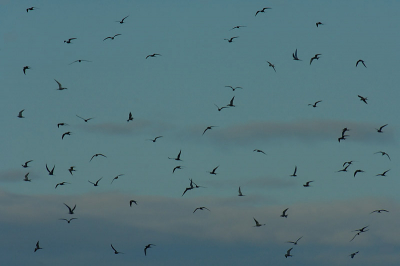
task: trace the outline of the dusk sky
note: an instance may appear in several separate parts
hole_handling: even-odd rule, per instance
[[[0,265],[166,265],[333,265],[394,266],[400,263],[399,136],[399,50],[400,1],[239,1],[235,0],[155,1],[128,0],[104,1],[22,1],[0,0],[1,151],[0,158]],[[190,178],[197,186],[181,195],[191,184]],[[77,207],[72,215],[64,204]],[[233,106],[217,111],[230,103],[234,96]],[[345,140],[338,141],[346,127]],[[38,240],[42,249],[34,251]],[[292,60],[296,49],[299,60]],[[280,217],[286,208],[288,217]],[[180,161],[174,160],[181,150]],[[256,228],[254,218],[262,225]],[[342,171],[350,160],[347,172]],[[290,257],[284,256],[291,247]],[[238,196],[239,186],[244,196]],[[319,58],[309,62],[317,53]],[[111,245],[120,253],[115,255]],[[130,111],[134,119],[128,121]],[[31,160],[26,168],[21,165]],[[366,232],[357,231],[365,226]]]

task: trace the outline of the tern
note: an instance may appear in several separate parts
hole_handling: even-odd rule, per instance
[[[314,57],[313,56],[310,60],[310,66],[311,64],[313,61],[313,60],[317,60],[321,57],[318,57],[322,54],[315,54]]]
[[[93,119],[95,118],[90,118],[86,119],[80,116],[76,115],[77,117],[83,119],[81,120],[85,120],[83,121],[87,123],[89,120]]]
[[[26,118],[21,114],[23,113],[25,109],[24,109],[20,111],[19,112],[17,117],[20,118]]]
[[[359,169],[355,171],[353,175],[355,177],[357,173],[361,173],[365,171]]]
[[[359,253],[359,251],[355,252],[349,255],[352,259],[353,259],[355,255]]]
[[[219,166],[215,167],[211,172],[208,173],[215,175],[218,173],[214,172],[217,170]]]
[[[318,23],[317,21],[316,26],[319,27],[319,25],[325,25],[323,23],[319,22]]]
[[[269,67],[272,67],[276,73],[275,65],[268,61],[267,61],[269,65]]]
[[[72,220],[77,219],[79,218],[74,218],[68,219],[62,218],[58,220],[63,220],[67,221],[68,225]]]
[[[68,40],[64,40],[64,43],[69,43],[67,44],[71,43],[72,39],[73,40],[78,38],[69,38]]]
[[[193,213],[197,211],[198,210],[202,210],[206,209],[206,210],[210,211],[208,208],[204,207],[197,207],[193,212]]]
[[[102,156],[106,158],[108,158],[104,155],[99,153],[94,155],[93,155],[90,160],[90,161],[95,157]]]
[[[77,62],[79,63],[84,62],[92,62],[92,61],[80,59],[76,60],[69,64],[70,65]]]
[[[238,194],[239,192],[238,196],[246,196],[244,195],[243,195],[241,191],[241,187],[239,185]]]
[[[272,8],[268,7],[264,7],[263,9],[259,10],[255,13],[255,16],[257,16],[257,14],[261,12],[261,13],[265,13],[265,10],[270,9]]]
[[[287,218],[288,216],[286,213],[289,208],[286,208],[282,213],[280,216],[281,217]]]
[[[370,214],[375,213],[388,212],[390,212],[384,209],[379,209],[381,210],[375,210],[370,213]]]
[[[161,55],[161,54],[154,53],[149,55],[148,56],[147,54],[146,59],[150,57],[162,56]]]
[[[32,11],[38,9],[37,7],[30,7],[26,9],[26,12]]]
[[[57,83],[58,85],[58,89],[56,89],[62,91],[60,90],[65,90],[68,88],[62,87],[62,86],[60,82],[54,79]]]
[[[50,175],[54,175],[55,164],[53,167],[51,171],[49,169],[46,163],[46,168],[49,174]]]
[[[22,180],[26,181],[31,182],[31,179],[28,178],[29,172],[24,176],[24,179]]]
[[[72,214],[70,215],[74,214],[74,211],[76,207],[76,203],[75,205],[72,209],[66,204],[64,202],[64,204],[69,210],[69,214]]]
[[[144,251],[146,257],[147,254],[146,252],[148,248],[151,248],[151,246],[157,246],[153,244],[149,244],[145,246]]]
[[[358,96],[360,99],[360,101],[363,101],[366,105],[367,103],[368,98],[366,97],[364,97],[359,95]]]
[[[215,126],[209,126],[204,130],[202,135],[204,135],[204,134],[207,130],[211,130],[213,127],[217,127]]]
[[[266,224],[261,224],[253,217],[254,220],[256,224],[256,225],[252,227],[258,227],[263,226]]]
[[[131,112],[129,112],[129,116],[127,122],[132,121],[134,119]]]
[[[26,76],[26,70],[31,68],[28,66],[24,66],[23,68],[23,72]]]
[[[359,59],[356,63],[356,68],[360,62],[361,63],[362,63],[366,69],[366,67],[365,62],[361,59]]]
[[[235,96],[233,96],[233,97],[230,101],[230,103],[226,106],[231,107],[235,107],[235,105],[233,105],[233,103]]]
[[[232,37],[228,39],[223,39],[226,40],[230,43],[234,42],[233,41],[233,39],[240,37],[238,36],[234,36],[236,37]]]
[[[181,161],[180,157],[181,155],[181,149],[177,156],[178,157],[174,158],[168,157],[169,159],[173,159],[179,161]]]
[[[347,172],[347,168],[351,165],[346,165],[346,167],[342,169],[337,171],[338,172]]]
[[[123,18],[123,19],[119,21],[114,21],[116,22],[120,22],[118,23],[123,24],[125,19],[128,17],[129,17],[129,15]]]
[[[112,179],[111,183],[112,185],[113,181],[118,179],[119,177],[124,175],[125,174],[120,174],[116,176]]]
[[[28,161],[27,161],[21,166],[25,168],[29,167],[28,164],[29,163],[33,161],[34,160],[30,160]]]
[[[316,106],[317,108],[317,104],[320,102],[322,102],[322,100],[320,100],[318,101],[313,104],[308,104],[308,106],[311,106],[315,108]]]
[[[57,125],[58,129],[60,126],[68,126],[68,124],[66,123],[58,123]]]
[[[69,171],[72,176],[74,174],[71,172],[76,171],[74,168],[76,166],[72,166],[67,170]]]
[[[348,161],[343,163],[343,168],[346,164],[350,165],[355,161],[352,160],[350,161]]]
[[[237,89],[244,89],[242,87],[238,87],[228,86],[224,86],[232,89],[232,91],[235,91]]]
[[[286,243],[291,243],[295,245],[297,245],[297,243],[303,236],[299,238],[295,241],[289,241]]]
[[[220,111],[225,108],[230,108],[226,106],[220,107],[222,108],[218,107],[215,103],[214,105],[218,108],[218,111]]]
[[[174,166],[173,173],[174,173],[176,169],[182,169],[181,166],[176,166],[175,168]]]
[[[385,152],[383,151],[378,151],[380,152],[375,152],[374,154],[378,154],[379,153],[383,156],[386,155],[389,159],[390,160],[391,160],[389,155]]]
[[[67,182],[62,182],[57,184],[56,183],[55,189],[59,186],[67,184],[71,184]]]
[[[297,170],[297,166],[295,166],[294,173],[291,175],[290,176],[296,177],[297,175],[296,176]]]
[[[98,182],[104,177],[102,177],[99,179],[94,183],[88,180],[88,182],[94,185],[94,186],[98,186]]]
[[[389,169],[380,174],[375,175],[377,176],[386,176],[386,173],[391,170]]]
[[[120,35],[122,34],[115,34],[115,35],[111,37],[107,37],[103,39],[104,42],[107,38],[108,39],[114,40],[115,37]]]
[[[69,135],[70,137],[71,133],[70,131],[67,132],[63,133],[62,135],[62,139],[63,139],[65,135]]]
[[[303,184],[304,187],[310,187],[310,185],[308,185],[312,182],[315,182],[313,181],[307,181],[306,184]]]
[[[261,153],[265,155],[267,154],[263,151],[259,149],[254,149],[253,152],[256,152]]]
[[[293,59],[293,60],[302,61],[298,58],[297,53],[297,48],[293,54],[292,53]]]
[[[40,249],[42,249],[39,245],[39,241],[37,241],[36,246],[34,250],[34,252],[35,252]]]
[[[378,129],[376,129],[378,133],[383,133],[382,129],[388,125],[389,124],[386,124],[382,126]]]
[[[162,137],[164,136],[158,136],[153,139],[147,139],[153,141],[151,142],[156,142],[157,139]]]
[[[235,26],[230,30],[237,29],[238,29],[242,27],[248,27],[246,26]]]
[[[118,251],[114,248],[112,244],[111,245],[112,249],[114,250],[114,254],[125,254],[123,253]]]
[[[285,258],[292,257],[292,255],[290,253],[293,248],[291,248],[288,250],[287,251],[285,255]]]
[[[137,202],[135,200],[131,200],[129,201],[130,207],[132,207],[132,203],[135,203],[133,204],[137,205]]]

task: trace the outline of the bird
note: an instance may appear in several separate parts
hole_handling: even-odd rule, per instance
[[[359,251],[355,252],[349,255],[352,259],[353,259],[355,255],[359,253]]]
[[[176,169],[182,169],[181,166],[176,166],[175,168],[174,166],[173,173],[174,173]]]
[[[373,153],[375,154],[379,153],[383,155],[382,156],[386,155],[389,159],[390,160],[391,160],[389,155],[385,152],[384,151],[381,151]]]
[[[378,176],[386,176],[386,173],[391,170],[389,169],[387,170],[382,173],[375,175]]]
[[[24,66],[23,68],[23,72],[26,76],[26,70],[31,68],[28,66]]]
[[[145,246],[144,251],[146,257],[147,254],[146,252],[148,248],[151,248],[151,246],[157,246],[153,244],[149,244]]]
[[[72,39],[73,40],[78,38],[69,38],[68,40],[64,40],[64,43],[69,43],[67,44],[71,43]]]
[[[297,243],[303,236],[299,238],[295,241],[289,241],[286,243],[291,243],[295,245],[297,245]]]
[[[94,186],[98,186],[98,182],[104,177],[102,177],[99,179],[94,183],[88,180],[88,182],[94,185]]]
[[[204,207],[197,207],[193,212],[193,213],[197,211],[199,209],[200,210],[204,210],[205,209],[209,211],[210,211],[208,208]]]
[[[125,17],[121,20],[119,21],[115,21],[118,22],[121,24],[123,24],[125,19],[128,17],[129,17],[129,15]]]
[[[66,123],[58,123],[57,125],[58,129],[60,126],[68,126],[68,124]]]
[[[28,161],[27,161],[21,166],[25,168],[29,167],[28,164],[29,163],[33,161],[34,160],[30,160]]]
[[[217,127],[215,126],[209,126],[204,130],[202,135],[204,135],[204,134],[207,130],[211,130],[213,127]]]
[[[297,166],[295,166],[294,173],[291,175],[290,176],[296,177],[297,175],[296,176],[297,170]]]
[[[226,40],[230,43],[234,42],[233,41],[233,39],[240,37],[238,36],[234,36],[236,37],[232,37],[228,39],[225,38],[224,40]]]
[[[317,21],[316,26],[319,27],[319,25],[325,25],[323,23],[319,22],[318,23]]]
[[[298,58],[297,53],[297,48],[293,54],[292,53],[293,59],[293,60],[302,61]]]
[[[129,204],[130,202],[130,207],[132,207],[132,203],[135,203],[133,204],[137,205],[137,202],[134,200],[130,200]]]
[[[252,227],[258,227],[263,226],[266,224],[261,224],[253,217],[254,220],[256,224],[256,225]]]
[[[63,132],[62,139],[63,139],[65,135],[71,135],[71,132],[69,131],[64,133]]]
[[[58,89],[56,89],[62,91],[60,90],[65,90],[68,88],[62,87],[62,86],[60,82],[54,79],[57,83],[58,85]]]
[[[347,168],[351,165],[345,165],[347,166],[342,169],[336,172],[347,172]]]
[[[114,248],[112,244],[111,245],[112,249],[114,250],[114,254],[123,254],[123,253],[118,251]]]
[[[346,164],[350,165],[354,162],[352,159],[351,161],[347,161],[343,163],[343,168]]]
[[[173,159],[179,161],[181,161],[180,157],[181,155],[181,149],[177,156],[178,157],[174,158],[168,157],[169,159]]]
[[[157,139],[162,137],[164,136],[158,136],[153,139],[147,139],[153,141],[151,142],[156,142]]]
[[[34,250],[34,252],[35,252],[40,249],[42,249],[39,245],[39,241],[37,241],[36,246]]]
[[[82,62],[92,62],[92,61],[80,59],[76,60],[69,64],[70,65],[77,62],[81,63]]]
[[[364,97],[359,95],[357,96],[361,99],[359,100],[362,101],[366,104],[367,104],[367,99],[368,101],[367,97]]]
[[[198,186],[195,182],[194,183],[192,179],[190,179],[191,183],[190,181],[190,187],[195,188],[201,188],[199,187],[205,188],[202,186]]]
[[[72,166],[67,170],[69,171],[72,176],[74,174],[71,172],[76,171],[74,168],[76,166]]]
[[[187,187],[184,191],[182,195],[182,196],[188,191],[194,189],[194,188],[192,185],[191,187]]]
[[[134,120],[133,119],[133,117],[131,112],[129,112],[129,116],[127,122]]]
[[[115,34],[115,35],[111,37],[107,37],[103,39],[103,41],[107,39],[115,40],[114,39],[115,37],[120,35],[122,34]]]
[[[379,209],[381,210],[375,210],[370,213],[370,214],[375,213],[388,212],[390,212],[384,209]]]
[[[211,172],[208,173],[215,175],[218,173],[214,172],[217,170],[219,166],[215,167]]]
[[[241,187],[239,185],[238,194],[239,192],[238,196],[246,196],[244,195],[243,195],[241,191]]]
[[[56,184],[55,188],[56,188],[60,185],[71,184],[67,182],[62,182],[57,184]]]
[[[339,144],[341,140],[346,140],[346,137],[350,135],[342,135],[342,136],[338,138],[338,140]]]
[[[310,60],[310,66],[312,62],[314,60],[318,60],[320,55],[322,54],[315,54],[314,57],[313,56]]]
[[[150,54],[146,56],[146,59],[150,57],[162,56],[160,55],[162,54],[152,53],[154,54]]]
[[[383,133],[382,129],[388,125],[389,124],[386,124],[382,126],[378,129],[376,129],[378,133]]]
[[[26,9],[26,12],[32,11],[40,8],[34,7],[30,7]]]
[[[90,161],[95,157],[100,156],[104,156],[102,157],[108,158],[104,155],[99,153],[94,155],[93,155],[90,160]]]
[[[261,12],[261,13],[265,13],[265,10],[270,9],[272,8],[268,7],[264,7],[263,9],[259,10],[255,13],[255,16],[257,16],[257,14]]]
[[[355,171],[353,175],[355,177],[357,173],[360,173],[365,171],[359,169]]]
[[[310,187],[310,185],[308,185],[312,182],[315,182],[313,181],[307,181],[306,184],[303,184],[304,187]]]
[[[308,106],[311,106],[315,108],[316,106],[317,108],[317,104],[320,102],[322,102],[322,100],[320,100],[318,101],[313,104],[308,104]]]
[[[231,88],[233,92],[234,91],[237,89],[244,89],[241,87],[237,87],[229,86],[230,85],[224,87],[226,87]]]
[[[215,104],[214,104],[218,109],[218,111],[220,111],[225,108],[230,108],[228,106],[224,106],[220,108],[221,107],[219,107]]]
[[[287,218],[288,216],[286,213],[288,209],[287,207],[282,213],[280,216],[281,217]]]
[[[54,175],[55,164],[53,167],[51,171],[49,169],[46,163],[46,168],[49,174],[50,175]]]
[[[83,121],[87,123],[89,120],[93,119],[95,118],[90,118],[86,119],[80,116],[76,115],[77,117],[83,119],[81,120],[85,120]]]
[[[25,109],[24,109],[20,111],[19,112],[17,117],[20,118],[26,118],[21,114],[23,113]]]
[[[236,29],[238,29],[242,27],[248,27],[246,26],[233,26],[235,27],[231,28],[231,30]]]
[[[28,178],[29,172],[24,176],[24,179],[22,180],[26,181],[31,182],[31,179]]]
[[[276,73],[275,65],[268,61],[267,61],[269,65],[269,67],[272,67]]]
[[[288,250],[287,251],[285,255],[285,258],[292,257],[292,255],[290,253],[293,248],[291,248]]]
[[[68,219],[62,218],[58,220],[63,220],[67,221],[68,225],[72,220],[77,219],[79,218],[74,218]]]
[[[233,101],[235,97],[234,95],[233,97],[230,101],[230,103],[226,106],[231,107],[235,107],[235,105],[233,105]]]
[[[352,239],[351,238],[350,242],[354,240],[356,236],[360,235],[360,234],[368,231],[370,230],[364,230],[369,226],[367,226],[363,227],[363,228],[352,231],[353,232],[358,231],[358,233],[356,233]]]
[[[74,211],[76,207],[76,203],[75,205],[72,209],[66,204],[64,202],[64,204],[69,210],[69,214],[72,214],[70,215],[74,214]]]
[[[120,174],[116,176],[112,179],[111,184],[112,184],[114,180],[118,179],[119,177],[124,175],[125,174]]]
[[[267,154],[263,151],[259,149],[254,149],[253,152],[256,152],[261,153],[265,155]]]
[[[364,60],[360,59],[356,62],[356,68],[360,62],[361,63],[365,66],[363,67],[366,67]]]

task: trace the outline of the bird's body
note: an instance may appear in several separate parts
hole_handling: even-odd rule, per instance
[[[35,252],[40,249],[42,249],[39,245],[39,241],[37,241],[34,251]]]
[[[362,63],[366,69],[366,67],[365,62],[361,59],[359,59],[356,63],[356,68],[360,62],[361,63]]]
[[[19,112],[17,117],[20,118],[25,118],[22,113],[24,112],[24,109],[20,111]]]
[[[320,102],[322,102],[322,100],[318,100],[320,101],[317,101],[313,104],[308,104],[308,106],[311,106],[315,108],[316,106],[317,108],[317,104]]]
[[[130,202],[130,207],[132,207],[132,203],[135,203],[133,204],[137,205],[137,202],[134,200],[130,200],[129,204]]]
[[[58,188],[56,187],[61,186],[67,184],[71,184],[67,182],[61,182],[57,184],[56,184],[55,188]]]
[[[238,29],[242,27],[247,27],[245,26],[235,26],[230,30],[237,29]]]
[[[30,7],[26,9],[26,12],[32,11],[38,9],[37,7]]]
[[[70,44],[72,40],[76,39],[78,38],[69,38],[68,40],[64,40],[64,43],[66,43]]]
[[[295,166],[294,173],[290,176],[296,177],[297,175],[296,176],[297,170],[297,166]]]
[[[21,166],[25,168],[29,167],[28,164],[29,163],[33,161],[34,160],[30,160],[28,161],[27,161]]]
[[[152,247],[150,246],[156,246],[153,244],[149,244],[145,246],[144,251],[146,257],[147,253],[147,249],[150,248]]]
[[[258,13],[265,13],[265,10],[270,9],[272,8],[268,7],[264,7],[263,9],[259,10],[255,13],[255,15],[256,17]]]
[[[269,67],[272,67],[276,73],[275,65],[268,61],[267,61],[269,65]]]
[[[357,173],[361,173],[365,171],[362,171],[364,170],[358,169],[354,172],[353,176],[355,177]]]
[[[77,62],[79,63],[84,62],[92,62],[92,61],[80,59],[79,59],[77,60],[76,60],[69,64],[69,65],[73,64]]]
[[[80,116],[76,115],[77,117],[83,119],[81,120],[85,120],[83,121],[87,123],[89,120],[93,119],[95,118],[90,118],[86,119]]]
[[[91,162],[93,158],[96,157],[101,156],[107,158],[105,155],[99,153],[94,155],[93,155],[90,160]]]
[[[173,168],[173,172],[174,174],[175,170],[180,169],[182,169],[181,166],[177,166]]]
[[[94,186],[98,186],[99,181],[103,178],[101,176],[101,178],[96,181],[97,182],[92,182],[88,180],[88,182],[94,185]]]
[[[120,22],[118,23],[123,24],[125,19],[130,16],[128,15],[129,16],[125,16],[122,20],[118,21],[115,22]]]
[[[391,170],[389,169],[387,170],[382,173],[375,175],[378,176],[386,176],[386,173]]]
[[[230,101],[230,103],[226,106],[231,107],[235,107],[235,105],[233,103],[235,96],[233,96],[233,97]]]
[[[265,226],[265,224],[261,224],[253,217],[254,220],[256,224],[256,225],[252,227],[256,227]]]
[[[304,187],[310,187],[310,183],[315,181],[307,181],[306,184],[303,184]]]
[[[193,212],[193,213],[197,211],[198,210],[206,210],[210,211],[208,208],[204,207],[197,207]]]
[[[349,165],[345,165],[347,166],[342,169],[337,172],[347,172],[347,167],[348,169]]]
[[[383,133],[382,129],[388,125],[389,124],[386,124],[382,126],[378,129],[376,129],[378,133]]]
[[[316,26],[319,27],[319,25],[325,25],[323,23],[319,22],[318,23],[317,21]]]
[[[359,251],[355,252],[349,255],[352,259],[353,259],[355,255],[359,253]]]
[[[181,155],[181,149],[177,156],[178,157],[174,158],[168,157],[169,159],[173,159],[179,161],[181,161],[180,157]]]
[[[62,91],[60,90],[65,90],[68,88],[63,87],[61,83],[58,81],[54,79],[57,83],[58,85],[58,89],[56,89]]]
[[[125,174],[120,174],[116,176],[112,179],[111,183],[112,185],[113,181],[118,179],[119,177],[124,175]]]
[[[55,164],[52,169],[53,170],[49,170],[49,169],[46,163],[46,168],[49,174],[50,175],[54,175]]]
[[[295,241],[289,241],[286,243],[291,243],[295,245],[297,245],[298,242],[303,236],[299,238]]]
[[[390,157],[386,152],[382,151],[378,151],[380,152],[375,152],[374,154],[378,154],[379,153],[383,156],[386,155],[390,161],[392,159]]]
[[[280,217],[287,218],[288,216],[286,213],[288,209],[287,207],[282,213],[280,216]]]
[[[253,152],[256,152],[261,153],[265,155],[267,154],[263,151],[259,149],[254,149]]]
[[[204,135],[204,134],[207,130],[211,130],[213,127],[217,127],[215,126],[209,126],[204,130],[202,135]]]
[[[152,53],[154,54],[150,54],[146,56],[146,59],[150,57],[162,56],[160,55],[162,54]]]
[[[24,66],[23,68],[23,72],[26,76],[26,70],[31,68],[28,66]]]
[[[111,246],[114,252],[114,254],[123,254],[123,253],[118,251],[114,248],[112,244],[111,245]]]
[[[63,133],[62,138],[63,140],[64,136],[69,135],[70,137],[71,133],[70,131]]]
[[[219,166],[216,167],[211,171],[208,173],[215,175],[218,173],[214,172],[217,170]]]
[[[370,213],[370,214],[375,213],[390,212],[384,209],[378,209],[380,210],[375,210]]]
[[[367,103],[368,98],[366,97],[364,97],[360,95],[357,96],[360,98],[360,101],[363,101],[366,105]]]
[[[293,60],[300,61],[302,61],[298,58],[297,53],[297,48],[293,54],[292,53],[293,59]]]
[[[72,208],[71,208],[66,204],[64,202],[64,204],[69,210],[69,214],[72,214],[70,215],[74,214],[74,211],[76,207],[76,203],[75,206]]]
[[[69,171],[72,176],[74,174],[71,172],[77,171],[73,168],[76,166],[72,166],[67,170]]]
[[[244,195],[243,195],[241,191],[241,187],[239,186],[238,192],[238,196],[246,196]]]
[[[310,60],[310,66],[311,64],[313,61],[313,60],[317,60],[321,57],[318,57],[322,54],[315,54],[314,57],[313,56]]]
[[[292,257],[292,255],[290,253],[293,248],[291,248],[288,250],[287,251],[285,255],[285,258]]]
[[[226,40],[230,43],[232,43],[234,39],[240,37],[238,36],[234,36],[236,37],[232,37],[228,39],[225,38],[224,40]]]
[[[115,34],[114,36],[110,36],[103,39],[103,41],[107,40],[108,39],[114,40],[115,37],[120,35],[122,34]]]
[[[153,139],[147,139],[150,140],[154,143],[155,142],[156,142],[157,139],[162,137],[164,136],[158,136]]]
[[[66,123],[58,123],[57,125],[58,129],[60,126],[68,126],[68,124]]]
[[[22,180],[29,182],[31,182],[31,179],[28,178],[29,172],[24,176],[24,179]]]
[[[131,112],[129,112],[129,114],[127,122],[128,122],[133,120],[133,116]]]
[[[230,108],[226,106],[220,107],[222,108],[218,107],[215,103],[214,105],[218,108],[218,111],[220,111],[225,108]]]
[[[72,220],[78,219],[79,218],[74,218],[68,219],[62,218],[58,220],[63,220],[67,221],[68,225]]]
[[[226,87],[231,88],[233,92],[234,91],[237,89],[244,89],[241,87],[237,87],[229,86],[230,85],[224,87]]]

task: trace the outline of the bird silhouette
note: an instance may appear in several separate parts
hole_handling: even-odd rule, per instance
[[[319,22],[318,23],[317,21],[316,26],[319,27],[319,25],[325,25],[323,23]]]
[[[76,39],[78,38],[69,38],[68,40],[64,40],[64,43],[69,43],[67,44],[71,43],[71,41]]]
[[[387,170],[382,173],[375,175],[378,176],[386,176],[386,173],[391,170],[389,169]]]
[[[233,92],[234,91],[237,89],[244,89],[241,87],[237,87],[229,86],[230,85],[224,87],[226,87],[231,88]]]
[[[298,242],[303,236],[299,238],[295,241],[289,241],[286,243],[291,243],[295,245],[297,245]]]
[[[90,120],[94,119],[95,118],[90,118],[86,119],[80,116],[76,115],[77,117],[82,119],[82,121],[83,119],[85,123],[86,121],[86,123]]]
[[[378,133],[383,133],[382,129],[388,125],[389,124],[386,124],[382,126],[378,129],[376,129]]]
[[[297,48],[293,54],[292,53],[293,59],[293,60],[302,61],[298,58],[297,53]]]
[[[23,68],[23,72],[26,76],[26,70],[31,68],[28,66],[24,66]]]
[[[316,106],[317,108],[317,104],[320,102],[322,102],[322,100],[318,100],[320,101],[317,101],[313,104],[308,104],[308,106],[311,106],[315,108]]]
[[[310,187],[310,185],[308,185],[312,182],[315,182],[313,181],[307,181],[306,184],[303,184],[304,187]]]
[[[25,175],[23,180],[29,182],[31,182],[31,179],[28,178],[29,172],[26,174]]]
[[[211,171],[208,173],[215,175],[218,173],[214,172],[217,170],[219,166],[216,167]]]
[[[26,9],[26,12],[32,11],[40,8],[34,7],[30,7]]]
[[[352,239],[351,238],[350,242],[354,240],[356,237],[357,236],[361,234],[362,233],[369,231],[370,230],[364,230],[369,226],[367,226],[363,227],[363,228],[352,231],[353,232],[359,232],[357,233],[356,233]]]
[[[69,214],[72,214],[70,215],[74,214],[74,211],[76,207],[76,203],[75,205],[72,209],[66,204],[64,202],[64,204],[69,210]]]
[[[214,104],[218,109],[218,111],[220,111],[225,108],[230,108],[228,106],[224,106],[220,108],[221,107],[219,107],[215,104]]]
[[[77,171],[73,168],[76,166],[72,166],[67,170],[69,171],[72,176],[74,174],[71,172]]]
[[[111,183],[112,185],[113,181],[118,179],[119,177],[124,175],[125,174],[120,174],[116,176],[112,179]]]
[[[367,104],[367,99],[368,101],[367,97],[364,97],[359,95],[357,96],[361,99],[359,100],[362,101],[366,104]]]
[[[359,251],[355,252],[349,255],[352,259],[353,259],[355,255],[359,253]]]
[[[58,129],[60,126],[68,126],[68,124],[66,123],[58,123],[57,125]]]
[[[71,184],[67,182],[61,182],[57,184],[56,184],[55,188],[58,188],[56,187],[61,186],[67,184]]]
[[[129,204],[130,202],[130,207],[132,207],[132,203],[135,203],[133,204],[137,205],[137,202],[134,200],[130,200]]]
[[[68,219],[62,218],[58,220],[63,220],[67,221],[68,225],[72,220],[78,219],[79,218],[74,218]]]
[[[180,157],[181,155],[181,149],[177,156],[178,157],[174,158],[168,157],[169,159],[173,159],[179,161],[181,161]]]
[[[235,107],[235,105],[233,103],[235,96],[233,96],[233,97],[230,101],[230,103],[226,106],[231,107]]]
[[[296,165],[293,173],[293,174],[289,176],[291,176],[296,177],[297,175],[296,176],[297,171],[297,167]]]
[[[287,218],[288,216],[286,213],[289,208],[286,208],[282,213],[280,216],[281,217]]]
[[[180,169],[182,169],[181,166],[177,166],[173,168],[173,172],[174,174],[175,170]]]
[[[285,255],[285,259],[286,258],[294,256],[290,254],[290,253],[293,248],[291,248],[288,250],[287,251]]]
[[[241,187],[239,186],[238,192],[238,196],[246,196],[244,195],[243,195],[241,191]]]
[[[240,37],[238,36],[234,36],[236,37],[232,37],[228,39],[225,38],[224,40],[226,40],[230,43],[232,43],[234,39]]]
[[[386,152],[382,151],[378,151],[380,152],[375,152],[374,154],[378,154],[379,153],[383,156],[386,155],[390,161],[392,159],[390,157]]]
[[[103,41],[107,40],[108,39],[114,40],[115,37],[120,35],[122,34],[115,34],[115,35],[110,37],[110,36],[103,39]]]
[[[101,156],[107,158],[105,155],[99,153],[94,155],[93,155],[90,160],[91,162],[93,158],[96,157]]]
[[[92,61],[80,59],[79,59],[77,60],[76,60],[70,63],[69,65],[73,64],[77,62],[79,63],[84,62],[92,62]]]
[[[62,87],[62,84],[58,81],[54,79],[57,83],[58,85],[58,89],[56,89],[62,91],[60,90],[65,90],[68,88]]]
[[[370,214],[375,213],[390,212],[384,209],[378,209],[380,210],[375,210],[370,213]]]
[[[131,112],[129,112],[129,116],[127,122],[134,120],[133,119],[133,117]]]
[[[347,168],[351,165],[345,165],[347,166],[342,169],[336,172],[347,172]]]
[[[355,177],[357,173],[361,173],[365,171],[359,169],[355,171],[353,175]]]
[[[34,251],[35,252],[40,249],[42,249],[39,245],[39,241],[37,241]]]
[[[28,164],[29,163],[33,161],[34,160],[30,160],[28,161],[27,161],[21,166],[25,168],[29,167]]]
[[[164,136],[158,136],[153,139],[148,139],[146,140],[151,140],[152,142],[156,142],[157,139],[162,137]]]
[[[147,249],[150,248],[152,247],[150,246],[157,246],[153,244],[149,244],[145,246],[144,251],[146,257],[147,253]]]
[[[310,66],[311,64],[313,61],[313,60],[317,60],[321,57],[318,57],[322,54],[315,54],[314,57],[313,56],[310,60]]]
[[[154,54],[150,54],[146,56],[146,59],[150,57],[162,56],[160,55],[162,54],[152,53]]]
[[[259,149],[254,149],[253,152],[261,153],[265,155],[267,154],[263,151]]]
[[[17,117],[20,118],[25,118],[23,115],[23,113],[25,109],[24,109],[20,111],[19,112]]]
[[[62,139],[63,139],[65,135],[69,135],[70,137],[71,133],[70,131],[67,132],[63,133],[62,135]]]
[[[121,24],[123,24],[125,19],[128,17],[129,17],[129,15],[125,17],[121,20],[119,21],[115,21],[118,22]]]
[[[252,227],[258,227],[263,226],[266,224],[261,224],[253,217],[254,220],[256,224],[256,225]]]
[[[231,28],[231,30],[236,29],[238,29],[242,27],[248,27],[246,26],[233,26],[235,27]]]
[[[104,177],[102,177],[95,182],[94,183],[88,180],[88,182],[94,185],[94,186],[98,186],[98,182]]]
[[[114,248],[112,244],[111,245],[111,246],[114,252],[114,254],[125,254],[123,253],[118,251]]]
[[[55,164],[53,167],[51,171],[49,169],[46,163],[46,168],[49,174],[50,175],[54,175]]]
[[[360,62],[361,63],[365,66],[363,67],[366,67],[365,62],[361,59],[359,59],[356,63],[356,68]]]
[[[259,10],[255,13],[255,15],[256,17],[258,13],[265,13],[265,10],[270,9],[272,8],[268,7],[264,7],[263,9]]]
[[[211,130],[213,127],[217,127],[215,126],[209,126],[204,130],[202,135],[204,135],[204,134],[207,130]]]
[[[193,212],[193,213],[197,211],[198,210],[205,210],[203,209],[210,211],[208,208],[204,207],[197,207]]]
[[[276,73],[275,65],[268,61],[267,61],[269,65],[269,67],[272,67]]]

